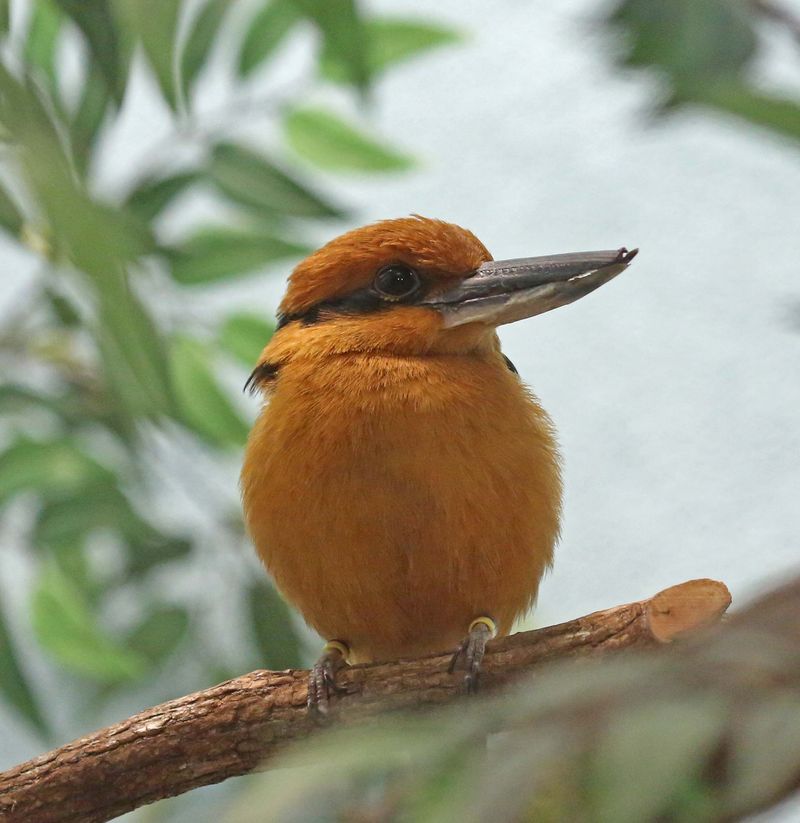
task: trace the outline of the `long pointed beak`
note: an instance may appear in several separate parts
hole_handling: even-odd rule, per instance
[[[496,326],[533,316],[573,302],[598,288],[612,279],[626,268],[637,254],[639,249],[629,251],[624,247],[617,250],[575,253],[487,262],[453,288],[441,294],[433,296],[422,303],[438,310],[442,315],[445,328],[473,322],[480,322]]]

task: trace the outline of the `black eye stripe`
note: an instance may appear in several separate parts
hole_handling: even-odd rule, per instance
[[[354,315],[365,314],[388,309],[398,305],[412,305],[425,296],[425,281],[411,267],[405,267],[417,278],[418,286],[405,295],[387,298],[378,292],[374,284],[355,291],[336,299],[320,301],[302,312],[287,314],[279,314],[277,326],[278,330],[292,322],[299,321],[304,325],[313,325],[328,319],[332,315]],[[396,264],[391,264],[380,269],[376,278],[382,273]]]
[[[350,315],[364,314],[387,308],[394,304],[388,304],[370,288],[362,289],[334,300],[321,301],[313,305],[304,311],[285,315],[279,313],[277,326],[278,330],[292,322],[299,321],[304,325],[313,325],[326,319],[329,314],[337,315],[341,314]]]

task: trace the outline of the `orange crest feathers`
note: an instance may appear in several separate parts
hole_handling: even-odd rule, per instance
[[[493,257],[473,233],[454,224],[415,215],[410,217],[381,221],[346,233],[334,239],[302,261],[291,274],[287,291],[279,309],[283,315],[299,314],[321,301],[334,299],[370,285],[378,269],[387,264],[401,262],[443,280],[464,276]]]

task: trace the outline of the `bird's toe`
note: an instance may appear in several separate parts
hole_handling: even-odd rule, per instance
[[[324,648],[322,654],[309,672],[307,704],[309,712],[316,720],[321,721],[325,719],[329,713],[332,696],[337,696],[348,692],[347,688],[340,685],[336,682],[336,676],[338,671],[345,666],[349,650],[347,646],[340,641],[329,641]]]
[[[463,659],[463,667],[466,671],[464,681],[466,692],[470,694],[476,693],[478,689],[481,666],[484,657],[487,642],[496,635],[496,625],[491,618],[483,616],[474,620],[470,625],[467,636],[458,647],[450,661],[449,672],[454,672]]]

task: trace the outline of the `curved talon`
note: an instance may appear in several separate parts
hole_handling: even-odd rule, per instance
[[[486,643],[496,635],[496,625],[491,618],[483,616],[474,620],[470,625],[467,637],[462,642],[453,654],[448,669],[450,673],[454,672],[463,655],[466,672],[464,680],[467,693],[472,694],[476,693],[478,689],[480,670],[481,664],[485,654]]]
[[[324,719],[328,714],[331,695],[339,695],[348,693],[348,689],[336,684],[336,674],[345,665],[349,651],[348,647],[340,641],[333,640],[326,643],[322,654],[312,668],[309,674],[307,704],[310,714],[318,720]]]

